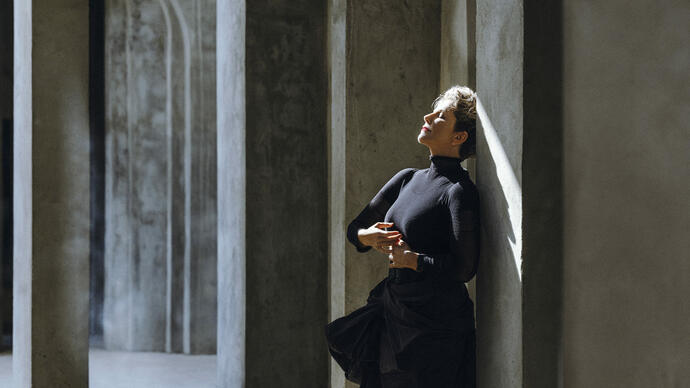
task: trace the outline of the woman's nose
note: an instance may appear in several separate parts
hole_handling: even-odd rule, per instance
[[[433,113],[430,113],[426,115],[422,118],[424,119],[425,123],[429,123],[430,125],[430,120],[433,115]]]

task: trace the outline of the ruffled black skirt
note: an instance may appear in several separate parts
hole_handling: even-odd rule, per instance
[[[347,379],[367,388],[403,388],[475,388],[475,337],[473,304],[463,283],[430,273],[420,273],[407,269],[389,269],[389,276],[376,285],[370,292],[366,305],[326,325],[326,334],[330,353],[344,371]]]

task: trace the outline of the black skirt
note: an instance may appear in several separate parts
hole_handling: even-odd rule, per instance
[[[475,388],[475,345],[474,308],[464,283],[448,279],[443,276],[431,273],[418,273],[409,269],[389,269],[389,276],[377,284],[370,292],[366,305],[326,325],[326,334],[330,353],[344,371],[347,379],[367,388],[403,388]]]

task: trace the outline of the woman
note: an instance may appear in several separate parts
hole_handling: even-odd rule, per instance
[[[475,153],[476,94],[467,87],[454,86],[440,95],[433,103],[433,112],[426,115],[417,141],[430,149],[430,167],[426,169],[406,168],[393,176],[350,224],[347,233],[348,240],[362,253],[374,248],[389,257],[389,275],[371,290],[366,305],[327,325],[326,332],[330,353],[343,369],[349,380],[359,383],[361,387],[402,388],[467,388],[475,386],[475,342],[473,305],[464,284],[474,276],[478,262],[479,232],[478,215],[479,201],[476,188],[460,162]]]

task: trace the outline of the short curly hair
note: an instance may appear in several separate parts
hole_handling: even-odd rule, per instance
[[[456,119],[454,131],[458,132],[465,131],[468,133],[468,138],[461,146],[459,150],[459,158],[463,160],[475,155],[476,149],[476,122],[477,116],[476,103],[477,97],[475,92],[470,88],[466,86],[455,85],[451,87],[437,97],[432,104],[433,112],[439,109],[444,110],[452,110]]]

